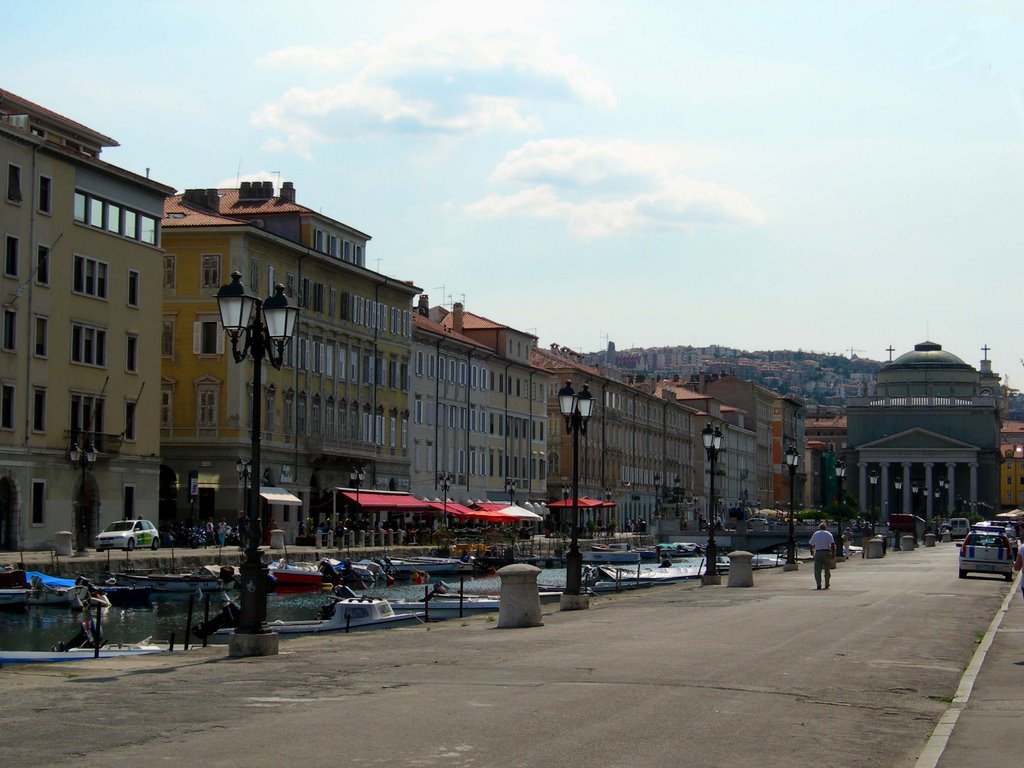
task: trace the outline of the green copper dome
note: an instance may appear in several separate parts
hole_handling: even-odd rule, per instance
[[[971,366],[955,355],[942,349],[941,345],[928,341],[916,344],[913,351],[905,353],[890,363],[882,367],[881,371],[891,371],[909,369],[951,369],[974,370]]]

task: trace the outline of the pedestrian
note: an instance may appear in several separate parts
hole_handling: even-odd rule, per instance
[[[214,542],[215,527],[212,518],[209,518],[205,525],[205,533],[203,545],[205,548]]]
[[[819,524],[818,529],[809,539],[809,548],[813,557],[815,582],[818,590],[822,589],[822,571],[824,571],[824,588],[829,590],[831,574],[831,562],[836,553],[834,536],[827,530],[827,524],[823,522]]]
[[[223,547],[227,538],[228,526],[224,517],[222,517],[218,525],[218,529],[217,534],[219,547]]]

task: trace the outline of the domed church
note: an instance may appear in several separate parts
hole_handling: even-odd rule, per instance
[[[974,513],[990,518],[999,507],[1000,386],[986,354],[979,371],[932,341],[924,341],[880,369],[874,394],[847,400],[847,447],[845,456],[852,488],[857,488],[860,512],[877,509],[884,524],[892,513],[912,513],[926,519],[933,532],[932,519]]]

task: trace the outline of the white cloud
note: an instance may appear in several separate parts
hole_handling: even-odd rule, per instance
[[[507,193],[493,193],[464,207],[469,215],[480,218],[526,217],[563,220],[577,237],[594,238],[652,229],[691,229],[697,226],[733,223],[759,224],[765,221],[765,214],[740,192],[712,182],[692,179],[686,173],[687,155],[677,147],[641,144],[621,140],[603,141],[576,139],[533,141],[509,153],[490,175],[494,184],[523,187]]]
[[[295,70],[310,81],[328,82],[320,87],[294,87],[252,114],[252,123],[275,132],[267,146],[290,149],[308,157],[314,146],[335,136],[358,137],[385,132],[465,136],[497,131],[539,132],[543,125],[536,108],[543,102],[574,102],[612,108],[616,101],[608,85],[597,79],[583,60],[559,50],[557,39],[545,33],[505,29],[498,31],[447,28],[425,34],[407,35],[397,34],[377,44],[361,43],[340,50],[302,46],[277,50],[260,59],[260,65],[277,71]]]

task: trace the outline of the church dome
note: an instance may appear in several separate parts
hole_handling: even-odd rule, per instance
[[[971,366],[955,355],[942,349],[941,345],[930,341],[926,341],[915,345],[914,350],[906,353],[881,368],[880,372],[892,372],[900,370],[942,369],[947,370],[975,370]]]

